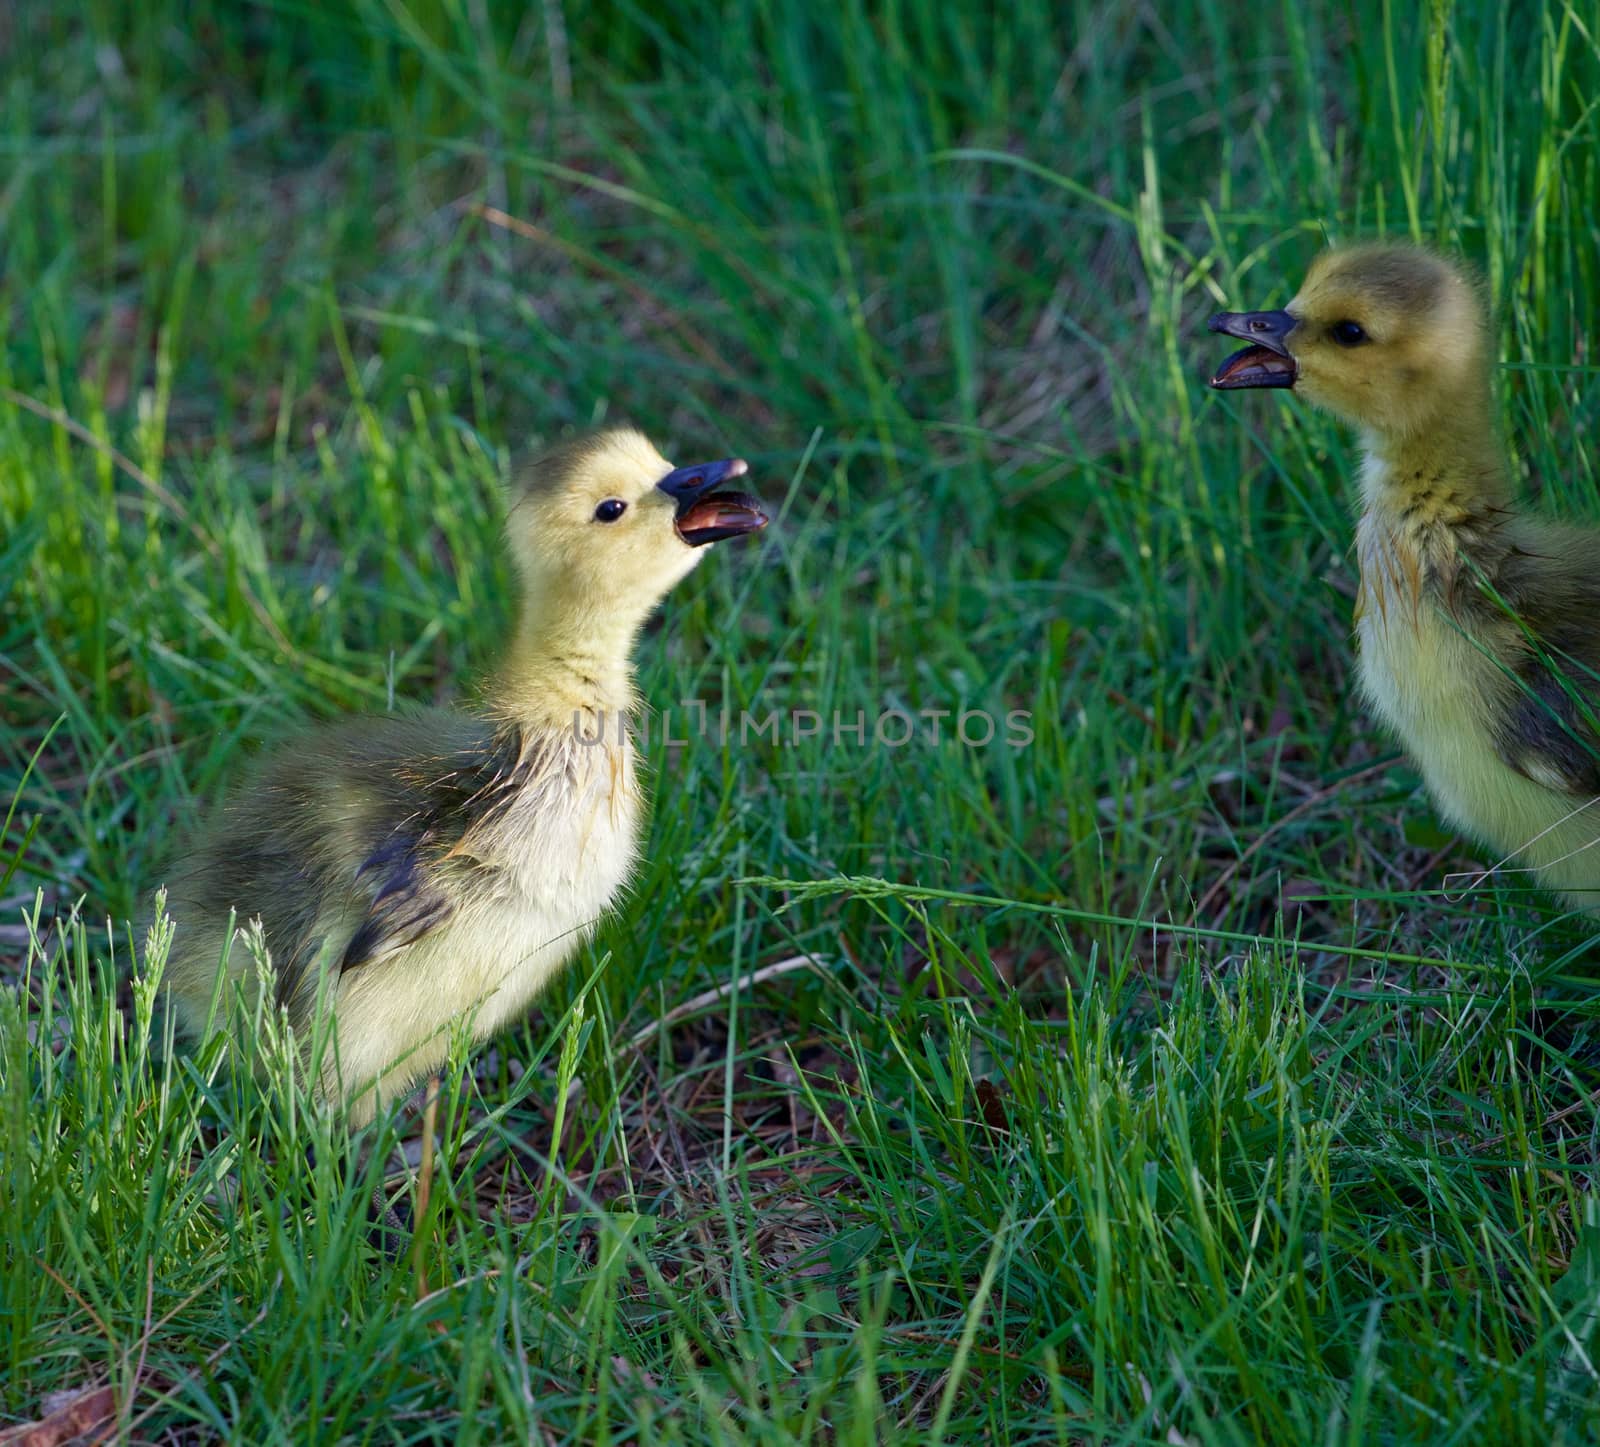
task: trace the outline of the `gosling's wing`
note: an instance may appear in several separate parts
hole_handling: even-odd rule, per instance
[[[1600,740],[1591,721],[1600,715],[1600,695],[1593,681],[1569,669],[1540,662],[1524,670],[1518,680],[1520,687],[1502,714],[1496,730],[1496,746],[1502,760],[1514,770],[1542,786],[1573,795],[1576,802],[1600,796]]]
[[[1600,533],[1535,518],[1519,518],[1510,526],[1510,550],[1494,570],[1493,587],[1482,590],[1491,629],[1502,641],[1492,650],[1514,670],[1496,713],[1495,740],[1502,761],[1539,785],[1573,795],[1575,806],[1600,795],[1600,564]]]
[[[356,872],[356,882],[369,896],[367,906],[338,963],[341,972],[380,960],[413,943],[447,921],[455,911],[454,899],[428,858],[431,842],[426,834],[397,830],[362,861]]]
[[[383,833],[354,869],[353,892],[365,907],[339,960],[341,972],[383,960],[447,924],[481,880],[477,878],[488,866],[477,856],[485,826],[518,783],[523,755],[520,734],[513,731],[463,738],[447,749],[419,750],[389,764],[371,780]]]

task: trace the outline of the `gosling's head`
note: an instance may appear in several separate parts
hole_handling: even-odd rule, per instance
[[[1478,406],[1486,386],[1487,350],[1484,311],[1475,289],[1457,267],[1427,250],[1404,244],[1378,243],[1337,248],[1318,256],[1298,294],[1280,311],[1217,314],[1208,321],[1209,329],[1252,343],[1226,360],[1209,383],[1213,388],[1290,387],[1344,420],[1389,439],[1415,435],[1464,406]]]
[[[527,593],[544,600],[560,599],[628,624],[636,623],[699,561],[707,544],[757,531],[769,522],[756,498],[722,486],[749,471],[743,459],[732,459],[674,468],[641,433],[625,427],[591,433],[550,448],[519,469],[507,518],[512,555]]]

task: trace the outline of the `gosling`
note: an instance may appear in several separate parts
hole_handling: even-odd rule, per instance
[[[696,566],[707,544],[757,531],[768,521],[756,499],[723,486],[748,471],[739,459],[673,468],[639,432],[616,428],[548,450],[518,474],[509,501],[507,534],[520,588],[520,617],[505,661],[487,681],[481,707],[352,718],[321,727],[272,752],[181,858],[168,892],[175,937],[164,980],[179,1024],[194,1035],[262,1017],[261,1004],[283,1008],[299,1042],[309,1042],[319,1021],[334,1026],[314,1086],[357,1126],[442,1063],[458,1027],[478,1042],[514,1019],[570,957],[623,890],[634,867],[646,808],[624,722],[635,704],[630,655],[639,629],[659,600]],[[230,911],[240,928],[259,918],[272,969],[264,975],[242,939],[230,938]]]
[[[1297,296],[1281,311],[1218,314],[1208,327],[1251,344],[1227,359],[1209,382],[1213,389],[1289,388],[1359,429],[1363,453],[1357,545],[1361,581],[1356,608],[1360,685],[1367,701],[1402,740],[1444,816],[1591,918],[1600,913],[1600,552],[1600,531],[1536,517],[1519,504],[1494,424],[1486,311],[1474,287],[1453,264],[1423,249],[1393,244],[1366,244],[1327,251],[1316,260]]]

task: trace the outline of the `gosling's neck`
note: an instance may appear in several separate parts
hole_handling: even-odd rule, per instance
[[[621,739],[625,720],[635,704],[631,655],[640,620],[619,617],[616,610],[531,591],[525,598],[512,643],[488,690],[489,707],[495,715],[534,729],[559,731],[578,729],[588,738]]]
[[[1361,479],[1363,513],[1370,519],[1409,536],[1431,535],[1437,543],[1447,543],[1451,533],[1460,533],[1463,541],[1497,530],[1514,504],[1514,490],[1502,448],[1491,419],[1491,400],[1486,388],[1448,400],[1425,424],[1394,433],[1365,429],[1362,439],[1366,460]]]

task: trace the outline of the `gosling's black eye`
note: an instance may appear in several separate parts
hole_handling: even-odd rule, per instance
[[[1349,320],[1336,322],[1330,329],[1330,333],[1335,341],[1346,347],[1354,347],[1370,339],[1359,323]]]
[[[613,498],[602,501],[597,507],[594,514],[595,520],[606,523],[614,522],[623,515],[627,507],[627,503],[620,499]]]

